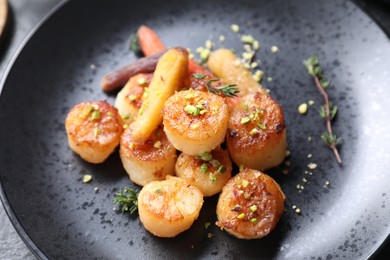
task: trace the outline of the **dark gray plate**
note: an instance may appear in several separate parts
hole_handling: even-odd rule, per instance
[[[2,82],[3,90],[0,99],[0,156],[1,198],[12,221],[22,238],[38,257],[56,259],[123,259],[146,258],[150,259],[197,258],[284,258],[297,259],[366,258],[373,254],[389,234],[390,210],[389,200],[390,194],[389,157],[390,133],[388,123],[390,92],[390,42],[377,25],[353,4],[347,1],[221,1],[120,1],[95,1],[79,0],[66,3],[43,22],[20,51]],[[287,196],[286,211],[276,230],[266,238],[250,241],[237,240],[212,225],[207,231],[203,226],[206,221],[215,222],[216,197],[207,199],[198,220],[190,230],[172,239],[156,238],[144,230],[137,217],[132,218],[114,211],[112,202],[115,192],[126,186],[133,187],[123,169],[116,153],[101,165],[92,165],[84,162],[68,149],[63,120],[70,108],[81,101],[106,99],[113,103],[114,95],[107,95],[100,90],[99,81],[104,73],[136,59],[128,49],[129,36],[142,24],[148,24],[156,30],[168,46],[180,45],[194,49],[210,37],[217,43],[220,33],[226,36],[225,47],[241,49],[239,37],[228,29],[233,22],[241,25],[242,32],[251,34],[261,41],[262,48],[258,55],[262,62],[262,68],[274,81],[263,83],[283,106],[287,123],[291,166],[284,165],[270,173],[281,185]],[[339,113],[335,123],[335,132],[343,138],[341,152],[344,164],[341,168],[319,138],[325,126],[317,111],[322,101],[301,61],[313,54],[318,55],[325,71],[333,83],[329,91],[331,99],[339,106]],[[297,105],[310,99],[316,101],[305,117],[297,113]],[[304,174],[310,161],[318,164],[312,175]],[[93,174],[93,183],[82,184],[83,174]],[[281,51],[275,56],[268,51],[272,45],[278,45]],[[302,191],[297,190],[296,185],[302,184],[305,177],[308,182]],[[294,204],[303,212],[299,216],[292,209]],[[289,167],[289,175],[283,175],[281,171]],[[209,232],[215,235],[211,238],[206,237]],[[323,187],[326,181],[330,182],[329,187]],[[306,141],[311,135],[313,142]]]

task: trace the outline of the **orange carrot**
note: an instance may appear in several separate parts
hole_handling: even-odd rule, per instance
[[[165,47],[163,43],[155,31],[146,25],[141,25],[138,30],[137,33],[139,44],[142,51],[145,56],[149,56],[165,49]],[[216,77],[215,75],[193,60],[189,60],[189,65],[188,74],[191,75],[197,73],[201,74],[205,74]]]
[[[209,71],[205,68],[199,64],[195,61],[191,59],[190,61],[189,59],[189,64],[188,73],[189,75],[196,74],[205,74],[211,76],[215,78],[216,77],[213,73]]]
[[[140,26],[137,32],[138,39],[140,47],[142,51],[145,56],[149,56],[161,51],[165,50],[165,47],[163,43],[160,39],[155,31],[145,25],[141,25],[143,26]]]

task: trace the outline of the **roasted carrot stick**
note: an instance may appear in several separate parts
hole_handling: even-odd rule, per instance
[[[141,50],[145,56],[149,56],[166,49],[164,44],[163,43],[160,39],[156,32],[147,26],[145,25],[141,25],[143,26],[140,26],[137,32],[138,39]]]
[[[137,33],[139,44],[142,51],[145,56],[148,56],[165,49],[165,47],[161,40],[155,31],[149,27],[143,25],[138,29]],[[212,76],[213,74],[202,66],[193,60],[189,60],[189,67],[188,71],[189,75],[191,75],[197,73],[202,74],[206,74]]]

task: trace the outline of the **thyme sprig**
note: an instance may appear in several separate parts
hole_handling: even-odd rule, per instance
[[[131,34],[130,37],[129,50],[133,52],[134,54],[138,56],[142,54],[141,48],[139,42],[139,38],[137,34]]]
[[[338,110],[336,106],[329,101],[329,97],[326,91],[330,84],[330,80],[325,77],[322,71],[317,56],[312,56],[303,61],[303,62],[308,72],[313,78],[317,89],[323,97],[325,103],[320,109],[320,116],[324,118],[326,122],[327,131],[322,134],[321,138],[329,147],[333,152],[335,156],[338,163],[342,165],[342,161],[338,151],[337,146],[341,144],[341,138],[339,138],[333,133],[332,126],[332,121],[336,115]]]
[[[212,83],[217,82],[221,80],[220,78],[213,78],[204,83],[209,91],[214,94],[219,95],[223,95],[227,97],[236,97],[239,92],[239,90],[236,86],[238,85],[234,84],[216,85]],[[208,76],[209,75],[203,74],[193,74],[194,78],[202,80]]]
[[[136,190],[126,187],[121,191],[120,191],[115,195],[114,202],[115,204],[119,204],[120,207],[122,212],[128,212],[131,214],[138,210],[138,193]]]

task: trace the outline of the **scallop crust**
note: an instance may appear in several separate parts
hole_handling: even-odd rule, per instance
[[[225,184],[231,179],[232,163],[230,159],[227,151],[217,148],[211,152],[213,160],[208,162],[201,159],[197,156],[189,155],[181,153],[178,158],[175,167],[175,171],[177,176],[185,180],[190,184],[200,189],[204,196],[207,197],[214,195],[220,192]],[[206,171],[202,171],[202,164],[207,169]],[[218,169],[223,169],[222,171]]]
[[[104,162],[115,149],[118,145],[120,141],[120,137],[123,131],[123,123],[117,109],[105,101],[93,101],[81,103],[72,108],[68,115],[67,114],[65,125],[70,148],[82,158],[87,161],[95,164]]]
[[[138,196],[138,210],[140,219],[145,228],[154,235],[160,237],[174,237],[180,233],[190,228],[194,221],[198,218],[203,202],[203,195],[199,189],[189,184],[184,180],[180,178],[171,176],[167,176],[167,179],[162,181],[153,181],[143,187]]]
[[[269,95],[260,93],[251,94],[241,98],[233,110],[229,120],[226,138],[227,146],[232,159],[237,165],[244,165],[257,170],[265,170],[276,166],[283,162],[286,152],[287,147],[286,130],[283,112],[281,106],[273,99]],[[251,117],[257,114],[257,119],[251,118],[248,122],[242,121]],[[253,133],[253,129],[257,129],[257,133]]]
[[[162,112],[163,118],[164,130],[168,138],[175,148],[189,155],[199,155],[204,152],[213,150],[224,141],[229,117],[228,107],[224,98],[208,92],[197,91],[191,89],[189,90],[177,92],[167,100]],[[187,105],[195,106],[202,103],[202,109],[205,113],[197,115],[190,114],[185,111]]]
[[[285,196],[276,182],[269,176],[259,171],[244,167],[242,171],[231,179],[224,187],[220,195],[217,206],[217,220],[216,225],[238,238],[243,239],[254,239],[261,238],[269,234],[276,226],[284,211],[284,204]]]
[[[123,165],[131,180],[138,185],[143,186],[152,181],[160,180],[164,180],[167,175],[174,175],[174,169],[176,161],[176,151],[172,144],[168,140],[161,126],[158,127],[151,135],[144,144],[136,144],[132,142],[132,130],[130,125],[124,132],[121,138],[120,147],[120,157]]]

